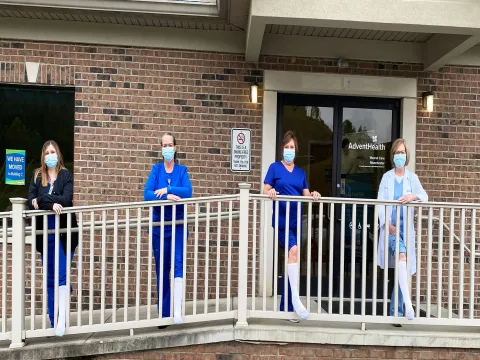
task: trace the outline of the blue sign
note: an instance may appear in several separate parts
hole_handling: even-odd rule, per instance
[[[16,150],[6,149],[6,167],[5,172],[6,176],[5,183],[8,185],[25,185],[26,161],[26,157],[25,150]]]

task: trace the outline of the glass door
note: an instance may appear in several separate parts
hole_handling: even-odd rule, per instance
[[[376,198],[381,177],[390,167],[389,153],[393,140],[399,136],[399,100],[391,99],[364,98],[279,94],[278,105],[277,144],[280,144],[284,133],[290,129],[297,135],[299,147],[295,164],[305,170],[310,190],[317,190],[325,197]],[[355,225],[353,221],[353,207],[349,204],[345,209],[345,231],[344,244],[341,244],[341,208],[335,208],[333,289],[336,297],[340,292],[340,286],[343,286],[344,297],[361,297],[361,286],[363,251],[363,206],[357,206],[355,213]],[[311,287],[311,296],[317,296],[318,256],[318,240],[321,231],[322,247],[321,261],[322,267],[322,294],[327,295],[330,275],[328,271],[329,237],[329,207],[326,203],[323,210],[324,218],[322,229],[318,229],[319,206],[313,208],[312,221],[312,236],[311,265],[312,272]],[[307,214],[304,206],[302,226],[301,257],[301,294],[305,296],[306,288]],[[373,267],[373,208],[368,207],[366,223],[367,231],[367,277],[371,276]],[[344,313],[350,312],[349,301],[344,301]],[[367,296],[372,297],[371,285],[367,290]],[[355,242],[352,249],[352,232],[355,236]],[[281,159],[280,148],[277,154],[277,160]],[[355,279],[353,289],[351,285],[352,275]],[[338,312],[338,303],[332,311]],[[341,269],[341,261],[343,257],[343,273]],[[283,260],[279,258],[279,264],[283,264]]]

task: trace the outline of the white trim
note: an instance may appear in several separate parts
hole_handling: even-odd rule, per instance
[[[0,18],[0,33],[2,38],[10,39],[76,43],[99,44],[119,46],[151,47],[169,49],[183,49],[189,51],[208,51],[239,54],[245,51],[245,37],[242,31],[217,31],[136,26],[130,25],[119,25],[92,23],[85,23],[69,21],[57,21],[9,18]]]
[[[262,151],[260,189],[263,190],[263,180],[269,167],[275,160],[277,117],[277,91],[263,91],[263,114],[262,137]],[[273,293],[273,286],[271,270],[273,269],[273,256],[267,256],[267,264],[263,264],[263,252],[267,250],[267,254],[273,254],[273,231],[272,226],[268,226],[267,231],[267,237],[265,246],[260,247],[260,257],[261,261],[260,265],[259,274],[263,274],[264,267],[266,266],[267,271],[266,290],[270,297]],[[264,220],[267,224],[271,224],[272,210],[271,206],[268,206],[264,216]],[[263,277],[259,276],[259,290],[263,288]],[[264,224],[260,224],[262,229]]]
[[[268,91],[332,95],[351,96],[399,98],[417,98],[417,80],[408,78],[383,77],[319,73],[279,71],[266,70],[264,74],[264,89]]]
[[[7,5],[36,7],[41,8],[50,8],[73,9],[102,11],[131,12],[179,15],[205,16],[212,17],[219,16],[219,8],[216,0],[183,1],[147,0],[139,0],[135,1],[129,0],[112,0],[108,1],[94,0],[1,0],[0,4]]]

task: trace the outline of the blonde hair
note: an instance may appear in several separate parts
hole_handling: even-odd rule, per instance
[[[45,187],[48,185],[48,170],[45,161],[45,153],[47,148],[51,145],[53,146],[57,154],[58,162],[55,168],[57,175],[60,170],[65,168],[62,155],[58,145],[55,141],[51,140],[45,142],[42,148],[41,157],[40,155],[41,163],[41,167],[35,171],[34,179],[36,183],[38,176],[41,176],[42,182],[42,186]]]
[[[404,144],[406,155],[406,159],[405,166],[409,164],[410,156],[410,152],[409,152],[406,140],[400,138],[396,140],[395,140],[393,144],[390,152],[390,158],[392,166],[394,163],[394,157],[395,153],[400,145]]]

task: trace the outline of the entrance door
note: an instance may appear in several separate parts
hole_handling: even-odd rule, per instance
[[[325,197],[376,198],[382,175],[391,168],[389,157],[390,150],[393,140],[399,137],[399,100],[388,99],[278,94],[278,105],[277,144],[280,144],[284,133],[289,130],[293,131],[298,139],[299,149],[294,163],[305,170],[310,190],[317,190]],[[341,241],[342,225],[341,206],[335,208],[334,249],[334,269],[332,274],[328,274],[329,248],[329,205],[325,204],[323,209],[324,219],[322,229],[318,229],[318,220],[319,208],[314,206],[312,220],[312,265],[311,296],[318,296],[318,245],[319,233],[322,232],[322,282],[321,297],[328,297],[328,287],[331,280],[335,297],[344,295],[343,313],[351,313],[350,304],[351,295],[357,300],[361,299],[361,283],[363,267],[363,206],[357,206],[354,217],[352,205],[345,205],[344,228],[344,242]],[[373,262],[373,207],[368,207],[367,212],[366,277],[372,276]],[[304,295],[306,287],[306,260],[307,240],[306,207],[304,207],[301,250],[301,268],[302,282],[300,291]],[[367,299],[372,297],[371,281],[367,281]],[[355,300],[354,314],[360,313],[360,302]],[[335,302],[333,310],[334,314],[339,312],[340,302]],[[281,159],[280,148],[277,154],[277,160]],[[283,264],[283,260],[279,259],[279,264]],[[383,295],[382,289],[376,289]],[[371,313],[371,309],[366,309],[367,313]]]

